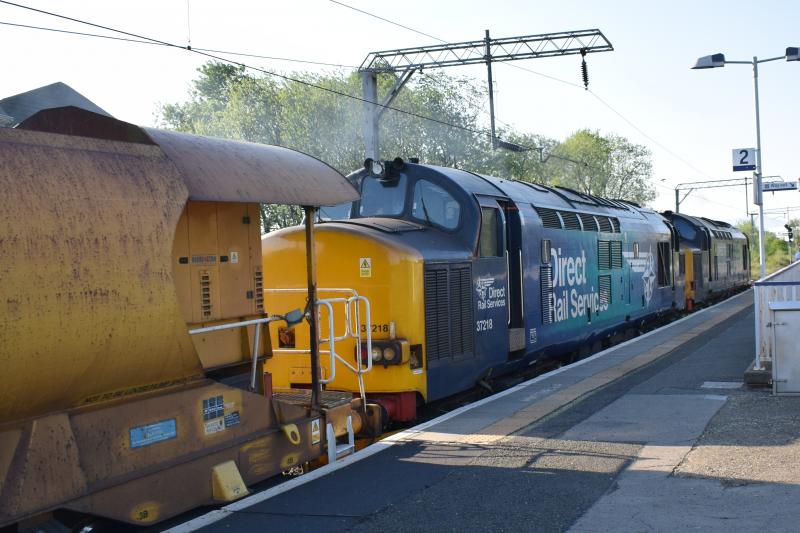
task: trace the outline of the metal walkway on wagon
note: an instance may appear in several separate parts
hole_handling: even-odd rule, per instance
[[[742,389],[742,375],[754,354],[752,292],[747,292],[575,364],[544,375],[389,438],[338,462],[175,527],[172,531],[419,531],[674,531],[693,528],[705,531],[750,531],[769,525],[775,531],[793,528],[791,509],[800,496],[798,454],[800,398],[774,398],[767,391]]]

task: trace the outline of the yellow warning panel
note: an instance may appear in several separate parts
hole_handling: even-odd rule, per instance
[[[321,440],[321,436],[320,419],[313,419],[311,425],[311,436],[312,444],[318,444]]]
[[[369,257],[363,257],[359,259],[359,269],[361,278],[367,278],[372,277],[372,259]]]

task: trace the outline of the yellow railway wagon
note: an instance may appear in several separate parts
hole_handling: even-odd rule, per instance
[[[254,385],[248,378],[268,354],[269,342],[255,343],[256,325],[227,328],[232,323],[263,319],[259,202],[316,204],[353,200],[358,194],[340,174],[313,158],[285,149],[142,128],[74,107],[41,111],[15,129],[0,129],[0,302],[0,359],[5,375],[0,390],[0,525],[31,526],[60,510],[71,516],[103,517],[141,525],[152,524],[199,505],[233,500],[248,493],[247,485],[319,456],[325,438],[320,432],[321,412],[265,394],[260,378]],[[222,329],[189,335],[219,325]]]

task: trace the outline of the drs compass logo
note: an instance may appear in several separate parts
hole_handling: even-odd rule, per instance
[[[506,287],[495,288],[495,278],[491,277],[485,277],[476,279],[476,290],[478,297],[477,306],[479,310],[499,308],[506,306]]]

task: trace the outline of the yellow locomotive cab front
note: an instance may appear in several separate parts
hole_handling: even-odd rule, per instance
[[[354,224],[328,223],[319,225],[315,234],[318,263],[318,299],[330,299],[335,321],[335,352],[353,367],[366,366],[367,358],[372,358],[372,371],[363,374],[364,387],[371,392],[370,399],[378,399],[395,420],[412,419],[415,414],[416,396],[427,397],[423,348],[424,342],[423,259],[415,250],[382,238],[379,231]],[[301,229],[291,228],[269,234],[262,239],[265,295],[265,306],[269,309],[304,309],[306,305],[305,236]],[[293,329],[272,323],[270,330],[273,356],[264,365],[276,390],[311,385],[309,326],[304,323]],[[359,375],[340,362],[332,370],[329,341],[319,344],[322,380],[332,379],[325,388],[359,394]],[[366,320],[366,307],[360,304],[358,325],[355,321],[355,305],[350,306],[351,329],[360,331],[361,344],[351,335],[344,339],[348,312],[342,300],[355,295],[365,297],[369,302],[369,325]],[[323,304],[319,309],[320,339],[330,338],[328,308]],[[366,353],[367,332],[372,338],[372,353]]]

